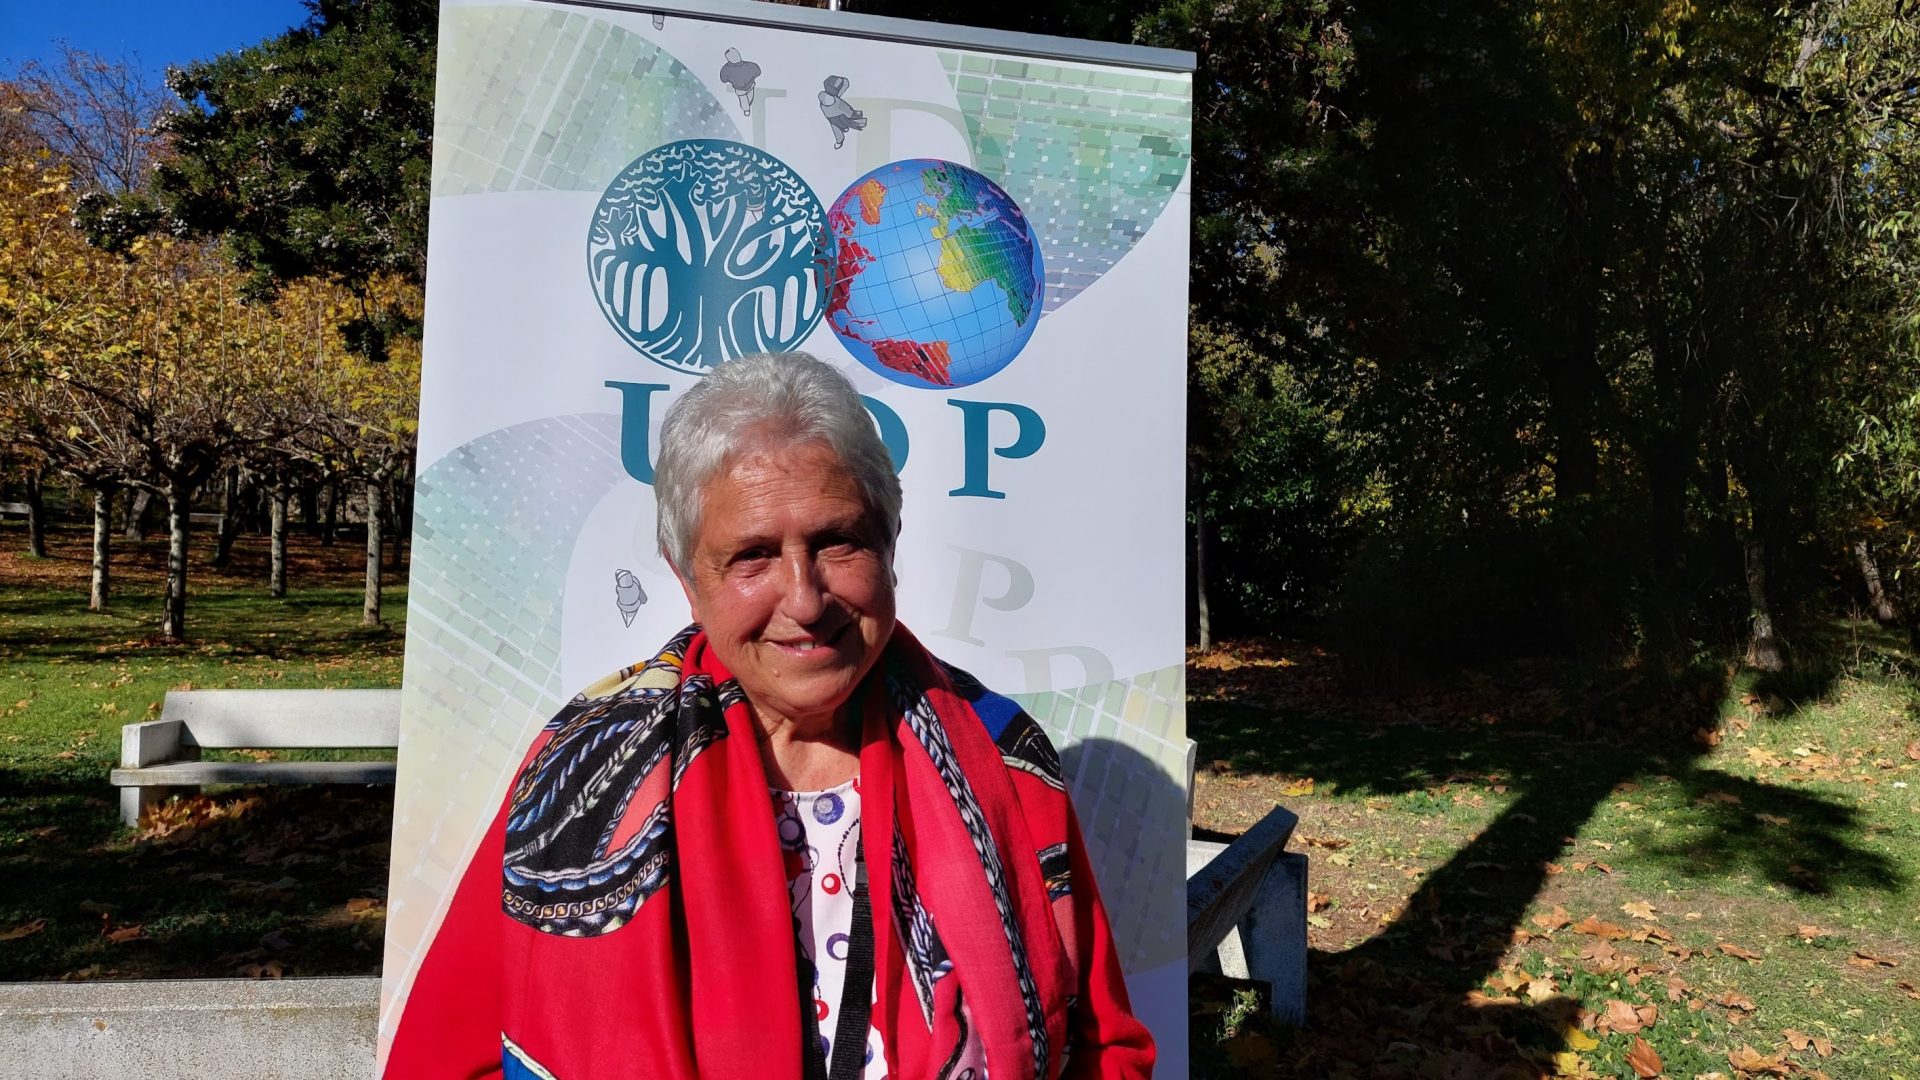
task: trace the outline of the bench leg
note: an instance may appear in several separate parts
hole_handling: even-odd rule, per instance
[[[133,786],[120,788],[121,819],[127,827],[138,827],[141,818],[146,812],[176,796],[189,794],[197,790],[190,787],[164,786]]]
[[[1279,1026],[1303,1027],[1306,1017],[1308,856],[1297,852],[1282,852],[1272,864],[1246,917],[1237,929],[1248,978],[1269,983],[1271,1017]]]

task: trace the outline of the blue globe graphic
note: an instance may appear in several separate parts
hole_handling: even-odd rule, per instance
[[[827,212],[832,275],[826,298],[826,321],[848,350],[868,368],[895,382],[921,389],[972,385],[1005,369],[1027,344],[1041,315],[1044,277],[1039,239],[1023,211],[1001,187],[974,169],[934,158],[892,162],[862,176],[837,198]]]
[[[794,169],[757,148],[725,140],[693,139],[660,145],[635,159],[612,181],[595,209],[588,236],[589,269],[596,300],[611,325],[633,348],[668,368],[699,375],[737,355],[793,350],[815,329],[824,313],[827,268],[822,255],[827,238],[822,203]]]

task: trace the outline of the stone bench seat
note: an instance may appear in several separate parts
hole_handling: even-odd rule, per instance
[[[123,726],[121,764],[110,772],[111,783],[120,789],[123,823],[136,827],[143,812],[177,793],[212,784],[321,784],[394,785],[397,767],[393,761],[202,761],[202,750],[397,749],[401,692],[391,689],[343,689],[339,690],[204,690],[168,691],[159,719]]]
[[[136,768],[115,768],[111,774],[111,781],[116,787],[229,785],[250,784],[335,784],[390,785],[395,782],[396,763],[375,761],[271,761],[267,762],[187,761]]]

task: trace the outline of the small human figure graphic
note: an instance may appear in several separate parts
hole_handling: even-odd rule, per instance
[[[616,569],[615,579],[616,589],[616,602],[625,626],[630,627],[641,606],[647,602],[647,597],[637,577],[628,569]]]
[[[740,52],[734,48],[728,48],[724,54],[726,62],[721,69],[719,77],[736,95],[744,115],[750,115],[755,92],[755,82],[763,72],[759,64],[742,60]]]
[[[867,122],[864,112],[853,108],[841,97],[851,83],[846,77],[836,75],[827,77],[823,82],[823,90],[818,96],[821,111],[834,132],[835,149],[843,147],[847,130],[865,130]]]
[[[652,13],[652,22],[653,26],[656,30],[660,30],[664,28],[666,17],[663,13]]]

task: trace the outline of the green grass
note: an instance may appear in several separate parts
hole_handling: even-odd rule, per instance
[[[392,794],[361,789],[229,791],[175,809],[143,834],[122,827],[108,773],[117,760],[121,725],[157,716],[167,689],[396,686],[400,677],[405,588],[388,586],[383,627],[361,628],[356,550],[299,542],[291,595],[271,600],[261,580],[265,542],[247,537],[227,573],[196,564],[190,578],[187,644],[169,645],[155,640],[163,557],[154,542],[127,546],[111,610],[86,612],[84,534],[62,530],[47,561],[0,553],[0,936],[0,981],[48,978],[222,976],[261,970],[303,975],[377,972]]]
[[[1347,691],[1306,646],[1261,646],[1204,657],[1194,673],[1190,722],[1204,768],[1194,801],[1198,825],[1233,833],[1277,800],[1302,814],[1295,843],[1313,856],[1312,889],[1325,898],[1312,928],[1310,1028],[1294,1036],[1238,1021],[1232,1039],[1202,1039],[1215,1013],[1195,1018],[1196,1069],[1307,1076],[1562,1075],[1636,1076],[1625,1055],[1640,1037],[1661,1056],[1664,1076],[1739,1075],[1727,1055],[1743,1047],[1836,1077],[1920,1078],[1920,1000],[1899,985],[1920,980],[1920,764],[1906,750],[1920,735],[1920,697],[1904,642],[1867,625],[1839,624],[1821,662],[1782,679],[1706,670],[1672,682],[1622,672],[1535,665],[1389,697]],[[1656,1007],[1657,1021],[1632,1035],[1595,1028],[1609,1001]],[[1595,960],[1596,936],[1575,929],[1588,916],[1652,938],[1610,941],[1618,961]],[[1832,1057],[1789,1046],[1788,1031],[1832,1041]],[[1727,993],[1752,998],[1751,1011],[1717,1003]],[[1688,984],[1675,1001],[1666,990],[1670,976]],[[1761,958],[1753,963],[1721,950],[1723,943]],[[1623,910],[1650,904],[1651,919]]]

